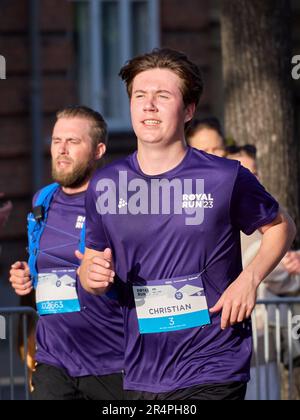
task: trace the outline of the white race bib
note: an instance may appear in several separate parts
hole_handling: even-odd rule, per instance
[[[207,302],[200,273],[171,279],[160,280],[152,281],[145,285],[139,286],[133,286],[134,295],[139,325],[141,334],[169,332],[191,328],[200,327],[211,323]]]
[[[65,269],[53,270],[39,273],[36,294],[36,302],[39,315],[45,315],[62,313],[79,312],[80,310],[80,304],[78,298],[76,287],[76,270],[67,268]]]

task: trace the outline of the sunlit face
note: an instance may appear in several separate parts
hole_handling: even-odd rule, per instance
[[[166,145],[180,140],[184,141],[184,124],[192,118],[196,106],[192,105],[185,107],[181,90],[182,81],[175,73],[167,69],[160,69],[158,68],[145,71],[137,75],[134,79],[132,88],[131,105],[131,115],[133,127],[138,140],[139,144],[155,144]]]
[[[240,161],[241,165],[247,169],[254,175],[258,178],[259,178],[257,165],[256,160],[246,155],[242,154],[236,155],[228,155],[227,157],[230,159],[236,160]]]
[[[191,137],[188,140],[189,145],[195,148],[217,156],[224,157],[225,155],[225,151],[222,138],[217,131],[209,128],[201,128]]]
[[[53,130],[51,147],[52,165],[52,173],[53,179],[64,187],[74,188],[83,185],[89,178],[96,165],[97,153],[93,147],[90,135],[91,122],[87,119],[78,117],[73,117],[67,118],[61,117],[56,123]]]

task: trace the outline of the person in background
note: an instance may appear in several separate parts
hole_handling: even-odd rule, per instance
[[[12,203],[9,201],[5,201],[3,197],[4,197],[4,193],[0,193],[0,228],[1,230],[4,226],[12,210]]]
[[[222,128],[220,123],[218,119],[214,117],[208,117],[210,118],[200,119],[195,118],[188,127],[186,131],[186,135],[187,141],[190,146],[195,148],[220,157],[225,157],[225,141]]]
[[[238,160],[245,168],[249,169],[252,174],[259,178],[257,163],[256,154],[257,156],[257,151],[256,146],[249,144],[245,144],[247,145],[239,146],[235,145],[229,146],[226,147],[226,157],[229,159]]]
[[[299,296],[300,290],[300,251],[289,251],[274,270],[265,279],[258,289],[258,299],[272,299],[278,297],[284,297]],[[248,385],[246,400],[256,400],[257,371],[255,366],[257,362],[259,367],[261,398],[266,400],[266,371],[264,341],[264,332],[265,310],[263,306],[259,305],[256,309],[255,315],[258,338],[258,344],[257,361],[253,357],[251,366],[251,380]],[[269,349],[269,368],[270,390],[269,397],[272,401],[280,399],[280,373],[277,368],[276,357],[275,332],[275,312],[272,307],[269,311],[269,324],[270,342]],[[227,154],[227,158],[240,161],[241,164],[251,172],[259,179],[259,172],[256,157],[257,150],[254,145],[248,144],[241,146],[231,146],[226,148]],[[243,266],[246,267],[258,251],[261,245],[262,236],[259,231],[255,231],[251,236],[241,235],[241,242]],[[281,327],[282,337],[283,361],[286,367],[288,363],[287,350],[288,346],[286,338],[287,334],[286,311],[282,309],[281,314]],[[300,350],[299,343],[294,342],[294,361],[296,365],[294,377],[296,398],[300,395],[299,367],[297,365],[300,361]],[[299,314],[299,307],[293,309]],[[288,379],[284,379],[285,384]],[[286,377],[286,371],[283,376]]]
[[[4,193],[0,193],[0,233],[1,231],[5,225],[11,212],[13,207],[11,202],[4,199]],[[0,245],[0,247],[0,256],[2,249]]]

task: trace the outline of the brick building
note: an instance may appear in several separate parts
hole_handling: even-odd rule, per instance
[[[157,46],[167,46],[184,51],[201,66],[205,80],[205,91],[199,112],[203,114],[215,114],[222,119],[223,111],[222,78],[220,36],[220,0],[13,0],[0,0],[0,54],[6,58],[7,73],[6,80],[0,80],[0,188],[14,204],[13,214],[6,228],[0,235],[2,245],[0,288],[0,307],[16,303],[16,299],[7,287],[7,271],[10,264],[17,259],[26,258],[26,215],[30,207],[32,194],[39,184],[45,185],[50,179],[49,153],[48,149],[55,112],[59,108],[69,104],[82,103],[99,109],[109,121],[110,139],[107,159],[112,160],[133,150],[136,144],[130,128],[126,94],[117,76],[118,69],[130,56]],[[295,0],[293,4],[294,12],[294,37],[295,53],[300,53],[300,7]],[[300,103],[299,83],[295,83],[296,99]]]

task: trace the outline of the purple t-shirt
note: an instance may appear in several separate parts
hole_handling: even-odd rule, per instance
[[[176,279],[186,276],[196,278],[195,274],[200,273],[208,308],[213,307],[223,293],[242,271],[240,243],[240,230],[249,235],[258,228],[273,221],[278,213],[278,204],[249,171],[240,166],[239,162],[216,157],[189,147],[185,157],[176,168],[159,176],[152,177],[143,174],[138,164],[136,153],[97,172],[91,181],[86,197],[86,247],[101,251],[109,245],[113,251],[125,322],[125,389],[161,393],[203,384],[239,381],[248,382],[252,347],[251,322],[247,321],[222,331],[220,327],[221,314],[211,315],[211,324],[169,332],[142,333],[139,329],[138,314],[140,303],[135,304],[133,289],[136,285],[155,286],[160,279]],[[179,305],[165,307],[161,300],[162,311],[167,314],[178,309]],[[157,182],[161,182],[165,189],[157,190]],[[181,299],[183,294],[176,292],[176,299]],[[152,294],[160,293],[160,289],[152,289]],[[168,181],[172,181],[174,188],[168,188]],[[195,283],[187,286],[194,291]],[[167,198],[168,194],[171,199],[170,209]],[[127,178],[128,188],[126,188],[124,178]],[[180,185],[185,186],[180,193]]]
[[[118,301],[105,296],[101,297],[94,296],[86,292],[82,287],[79,281],[77,281],[77,291],[81,308],[81,312],[47,315],[39,317],[37,329],[37,349],[36,358],[38,362],[65,369],[71,377],[78,377],[90,375],[97,376],[106,375],[121,372],[124,367],[124,338],[122,313]],[[45,272],[60,269],[78,268],[79,262],[74,253],[78,248],[81,230],[85,217],[85,192],[73,195],[67,195],[60,188],[55,194],[50,206],[47,223],[40,242],[40,252],[37,263],[39,272]]]

